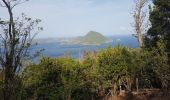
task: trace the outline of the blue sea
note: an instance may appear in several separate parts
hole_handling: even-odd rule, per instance
[[[68,44],[70,45],[66,44],[61,44],[60,42],[56,42],[50,43],[38,44],[35,48],[34,46],[34,51],[41,50],[39,49],[44,49],[43,53],[42,51],[42,56],[49,57],[54,57],[54,58],[66,55],[69,56],[73,57],[74,58],[78,58],[82,55],[84,51],[98,51],[104,48],[106,48],[110,46],[114,47],[115,46],[119,44],[119,45],[126,46],[130,47],[135,48],[138,46],[137,39],[135,37],[128,35],[130,36],[117,36],[109,37],[113,39],[113,42],[109,43],[107,43],[100,45],[84,45],[72,44],[74,45]]]

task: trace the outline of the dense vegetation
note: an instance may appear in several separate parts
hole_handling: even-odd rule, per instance
[[[23,72],[19,75],[22,79],[22,89],[19,89],[21,98],[21,100],[81,100],[92,100],[106,97],[108,95],[114,95],[120,89],[120,85],[125,91],[136,91],[138,85],[139,89],[148,88],[158,88],[165,89],[169,90],[170,75],[169,74],[170,69],[167,62],[167,55],[164,51],[164,46],[158,44],[159,48],[157,49],[153,48],[153,50],[149,51],[145,49],[136,49],[125,47],[120,46],[114,47],[109,47],[98,52],[85,52],[83,59],[79,60],[71,58],[66,57],[58,58],[42,58],[38,64],[32,64],[26,67]],[[138,78],[140,84],[136,84],[136,80]]]
[[[146,88],[154,88],[161,89],[163,94],[169,94],[170,90],[170,67],[169,46],[170,40],[169,36],[170,15],[169,17],[170,7],[170,0],[166,0],[166,2],[162,0],[153,0],[153,8],[150,9],[150,21],[152,25],[145,36],[145,46],[141,46],[140,48],[133,48],[125,47],[118,45],[115,47],[109,47],[96,52],[84,52],[84,55],[82,59],[74,59],[69,57],[51,58],[45,57],[41,59],[39,63],[36,64],[32,63],[28,65],[23,65],[23,60],[29,56],[27,50],[31,45],[28,38],[30,34],[31,30],[35,28],[34,23],[37,25],[40,20],[36,20],[32,22],[31,18],[28,18],[24,15],[22,15],[23,21],[17,23],[18,20],[14,21],[13,17],[12,8],[17,5],[21,3],[20,0],[2,0],[8,9],[10,16],[10,21],[0,21],[0,23],[4,30],[5,37],[0,40],[4,40],[2,46],[4,46],[5,53],[1,51],[0,62],[0,67],[2,67],[0,71],[0,99],[5,100],[97,100],[106,98],[118,94],[119,90],[124,90],[127,92],[139,91]],[[25,28],[23,25],[25,21],[31,23]]]

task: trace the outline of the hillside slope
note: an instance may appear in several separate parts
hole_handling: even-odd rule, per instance
[[[113,41],[112,40],[106,37],[99,33],[94,31],[92,31],[88,32],[85,36],[81,37],[78,37],[76,40],[78,43],[88,45],[98,45],[106,43]]]

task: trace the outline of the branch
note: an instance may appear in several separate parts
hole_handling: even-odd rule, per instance
[[[0,1],[0,7],[7,7],[5,6],[4,6]]]
[[[17,0],[19,1],[15,3],[11,6],[11,10],[12,9],[16,6],[20,4],[22,4],[28,1],[29,0],[23,0],[25,1],[19,0]]]

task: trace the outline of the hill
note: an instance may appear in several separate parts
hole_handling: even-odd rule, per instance
[[[108,38],[104,36],[100,33],[93,31],[89,31],[91,32],[88,32],[85,36],[76,38],[75,41],[80,44],[89,45],[98,45],[110,42],[112,42],[112,39]]]
[[[32,42],[40,44],[54,43],[67,44],[74,44],[89,45],[101,45],[101,44],[113,42],[114,41],[110,38],[103,36],[101,33],[93,31],[89,31],[85,36],[76,37],[72,38],[49,38],[37,39]]]

